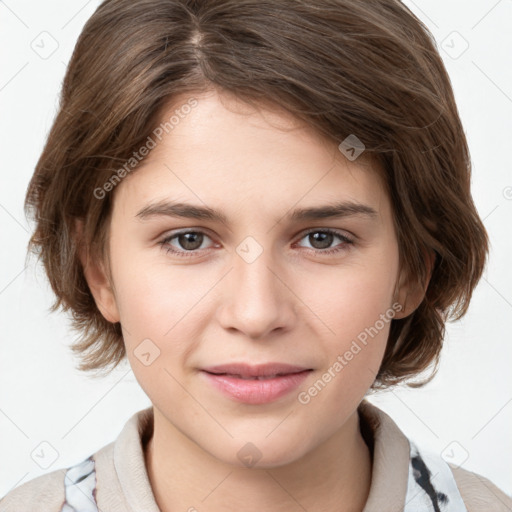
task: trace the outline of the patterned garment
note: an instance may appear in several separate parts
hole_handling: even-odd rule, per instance
[[[410,459],[407,491],[404,512],[467,512],[467,511],[449,466],[440,456],[424,450],[420,452],[418,448],[413,442],[409,441],[410,445]]]
[[[95,464],[92,455],[80,463],[68,469],[65,476],[65,501],[60,512],[98,512],[96,500],[96,479]]]
[[[410,459],[407,492],[403,512],[467,512],[448,464],[439,456],[423,450],[420,452],[415,444],[410,441]],[[98,512],[96,497],[96,482],[94,462],[92,455],[82,462],[68,469],[65,476],[65,492],[66,500],[60,512]]]

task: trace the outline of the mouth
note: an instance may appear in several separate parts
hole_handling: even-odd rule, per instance
[[[309,368],[279,363],[271,363],[255,366],[244,363],[235,363],[226,365],[215,366],[202,369],[201,372],[214,387],[233,400],[250,404],[262,404],[274,401],[288,394],[303,382],[313,370]]]
[[[245,380],[266,380],[287,375],[292,375],[290,374],[278,374],[266,376],[245,376],[237,374],[219,373],[211,373],[211,375],[217,375],[240,379]]]
[[[230,363],[232,364],[221,365],[204,368],[203,371],[216,375],[223,375],[245,379],[260,379],[260,380],[298,373],[309,370],[309,368],[281,363],[268,363],[257,365],[252,365],[245,363]]]

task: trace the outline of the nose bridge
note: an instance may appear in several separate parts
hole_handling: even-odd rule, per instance
[[[262,337],[277,328],[287,326],[292,318],[292,309],[289,294],[286,294],[286,287],[276,275],[279,265],[273,261],[271,248],[265,248],[253,237],[247,237],[236,248],[236,254],[233,254],[233,269],[230,276],[229,296],[223,296],[223,302],[221,320],[225,328],[236,328],[251,337]]]
[[[250,236],[244,239],[236,248],[237,255],[234,259],[234,278],[236,281],[235,287],[239,298],[244,296],[244,303],[253,305],[264,304],[269,305],[276,300],[276,293],[279,293],[275,275],[271,270],[276,264],[272,260],[273,251],[271,247],[263,247],[254,237]]]
[[[246,293],[249,295],[260,296],[268,301],[273,297],[276,291],[275,282],[275,275],[270,269],[274,266],[272,260],[272,252],[271,248],[264,249],[253,241],[247,241],[241,243],[237,248],[237,257],[234,258],[234,277],[238,284],[237,288],[242,294]]]

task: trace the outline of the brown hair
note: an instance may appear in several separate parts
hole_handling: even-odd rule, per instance
[[[60,107],[29,186],[25,206],[35,217],[36,227],[28,248],[40,255],[56,298],[52,311],[60,307],[72,313],[73,325],[82,335],[72,348],[81,358],[80,370],[113,369],[126,355],[119,323],[110,323],[101,315],[89,290],[78,255],[75,219],[84,220],[83,242],[92,256],[104,260],[113,194],[97,199],[95,192],[146,142],[166,105],[180,94],[196,94],[213,86],[247,101],[270,103],[283,108],[337,144],[354,133],[383,170],[393,208],[402,271],[423,284],[429,280],[425,252],[435,253],[435,261],[423,301],[410,316],[392,321],[387,347],[374,387],[391,386],[422,371],[438,361],[447,319],[459,319],[467,310],[472,293],[482,273],[488,249],[487,235],[470,195],[470,156],[447,73],[428,28],[397,0],[115,0],[105,0],[87,22],[76,45],[63,84]]]

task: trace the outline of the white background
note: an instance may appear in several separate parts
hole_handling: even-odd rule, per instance
[[[74,335],[64,314],[47,312],[53,298],[45,277],[33,258],[25,266],[25,250],[31,229],[22,211],[26,188],[56,112],[58,96],[65,69],[80,30],[100,2],[96,1],[0,1],[0,47],[4,49],[0,58],[1,147],[0,186],[0,497],[16,486],[43,473],[77,463],[116,438],[129,416],[151,404],[139,387],[127,363],[104,379],[94,379],[76,370],[68,346]],[[450,460],[485,476],[512,496],[512,343],[509,324],[512,317],[512,241],[510,223],[512,212],[512,174],[509,154],[512,131],[512,0],[477,0],[410,0],[405,2],[427,25],[435,37],[453,83],[462,121],[468,137],[474,167],[472,185],[475,202],[488,230],[492,244],[489,265],[477,289],[468,314],[461,322],[449,325],[440,370],[434,381],[421,390],[397,389],[370,398],[393,417],[405,434],[422,445],[444,454]],[[54,449],[59,455],[50,467],[40,467],[30,454],[45,452],[45,461],[50,461]],[[42,59],[34,50],[43,37],[45,52],[58,45],[54,53]]]

